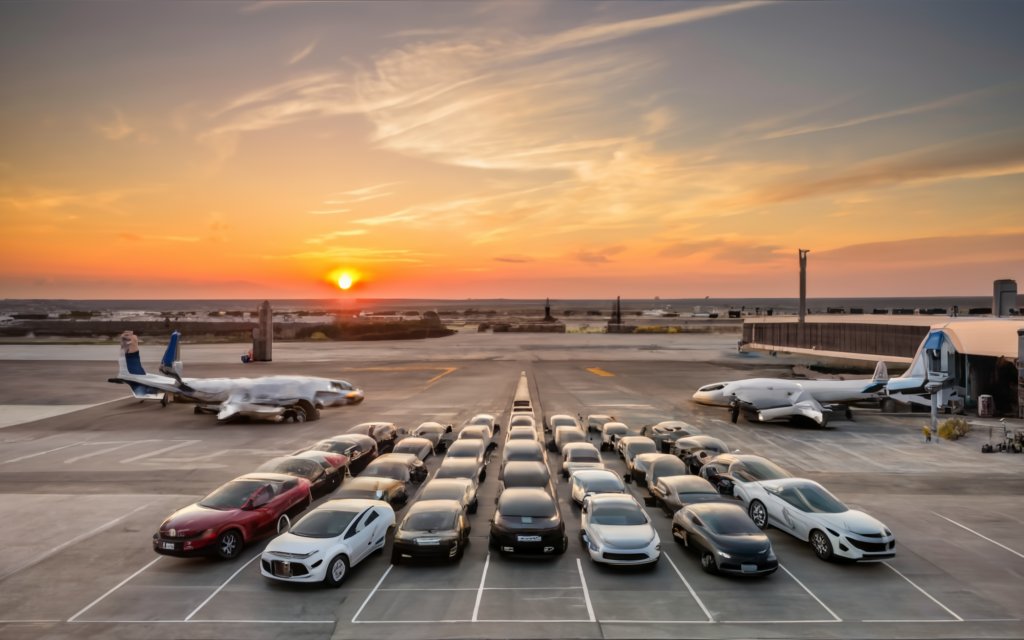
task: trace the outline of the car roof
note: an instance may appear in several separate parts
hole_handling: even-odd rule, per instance
[[[746,511],[740,503],[736,502],[699,502],[701,503],[690,504],[683,507],[692,511],[699,516],[707,513],[715,513],[738,512],[746,515]]]
[[[482,439],[470,438],[462,438],[464,439],[459,439],[449,444],[447,449],[449,453],[454,449],[459,448],[468,449],[472,448],[482,450],[486,448],[486,443]]]
[[[429,427],[433,428],[438,427],[442,429],[447,428],[439,422],[433,421],[429,421],[425,422],[421,422],[416,428],[418,429],[420,428]]]
[[[259,465],[260,467],[269,466],[276,463],[280,463],[297,459],[301,461],[316,465],[319,465],[315,460],[311,460],[307,457],[296,455],[289,455],[285,456],[280,456],[270,459]]]
[[[476,469],[478,465],[477,460],[472,458],[454,458],[446,456],[439,467],[448,468],[455,468],[457,469],[461,467]]]
[[[378,500],[358,498],[341,498],[326,501],[314,509],[314,511],[326,510],[347,511],[359,511],[372,506],[388,506],[385,502]]]
[[[515,451],[520,451],[524,452],[529,451],[543,451],[543,447],[536,439],[532,440],[524,440],[513,440],[506,442],[504,452]]]
[[[655,445],[653,440],[645,436],[625,436],[627,437],[620,438],[619,442],[625,445],[643,442],[649,442],[653,445]]]
[[[418,462],[421,462],[416,454],[410,453],[397,453],[391,452],[377,457],[371,464],[382,461],[395,462],[401,462],[406,464]]]
[[[317,444],[324,442],[351,442],[353,443],[361,441],[365,444],[375,444],[376,442],[373,438],[364,434],[349,433],[345,434],[341,434],[326,438],[318,442]]]
[[[472,433],[477,432],[485,434],[489,434],[489,431],[487,427],[483,425],[467,425],[460,430],[459,434],[460,438],[463,433]]]
[[[592,450],[596,452],[598,451],[597,447],[587,441],[581,441],[579,442],[573,442],[565,444],[563,448],[563,455],[573,450]]]
[[[427,512],[435,512],[440,511],[457,513],[463,510],[462,506],[457,500],[443,499],[433,499],[429,500],[419,500],[413,503],[407,512],[406,517],[414,513]]]
[[[628,431],[629,427],[625,423],[616,421],[607,422],[603,425],[603,429],[615,428],[616,429],[623,428]]]
[[[257,481],[280,482],[290,481],[296,479],[294,476],[279,473],[267,472],[256,472],[243,475],[235,478],[230,481]]]
[[[684,444],[688,444],[692,443],[698,445],[703,445],[708,443],[712,443],[724,446],[724,443],[718,438],[704,434],[697,434],[689,436],[676,440],[677,443],[682,441]]]
[[[713,485],[702,477],[694,475],[676,475],[672,476],[665,476],[658,481],[663,482],[671,489],[678,492],[686,492],[705,491],[709,490],[714,491]]]
[[[607,414],[588,414],[587,418],[588,420],[593,418],[598,419],[603,419],[607,418],[610,419],[613,417]]]
[[[635,456],[634,460],[640,460],[650,462],[659,459],[664,456],[674,458],[678,460],[678,458],[676,458],[670,454],[666,454],[654,452],[649,452],[647,453],[642,453]]]
[[[688,465],[679,458],[670,454],[661,454],[669,457],[655,459],[652,463],[652,465],[665,466],[671,464],[681,468],[688,468]],[[643,455],[650,455],[648,454],[640,454]]]
[[[403,444],[413,444],[433,446],[429,439],[417,436],[409,436],[402,439],[396,443],[396,446]]]
[[[397,479],[365,476],[359,476],[344,480],[346,481],[341,485],[341,490],[350,489],[371,489],[378,488],[385,489],[395,485],[405,485],[402,481]]]
[[[434,478],[423,485],[424,489],[428,487],[436,486],[445,487],[452,487],[457,486],[464,489],[473,485],[472,480],[468,478]]]
[[[575,471],[572,475],[572,477],[578,477],[583,481],[591,479],[597,479],[601,477],[605,477],[612,476],[621,481],[622,479],[618,473],[609,469],[582,469]]]
[[[588,498],[592,505],[597,504],[617,504],[635,506],[642,509],[641,505],[637,501],[631,494],[609,493],[599,493],[597,494],[591,494]]]

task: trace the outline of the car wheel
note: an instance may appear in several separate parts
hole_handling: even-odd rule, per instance
[[[475,498],[469,506],[467,510],[468,514],[474,514],[477,512],[478,506],[478,499]]]
[[[555,552],[559,554],[564,554],[568,547],[568,537],[563,535],[562,542],[560,548]]]
[[[758,528],[763,530],[768,528],[768,516],[766,507],[760,500],[753,500],[748,509],[748,513],[751,519]]]
[[[334,557],[328,566],[324,580],[325,584],[331,587],[339,587],[342,583],[347,575],[349,567],[346,555],[339,555]]]
[[[815,530],[810,533],[809,540],[810,544],[818,558],[826,561],[831,559],[833,555],[833,548],[831,543],[826,534],[819,530]]]
[[[281,534],[287,531],[290,527],[291,522],[289,518],[286,514],[282,514],[278,519],[277,524],[277,533]]]
[[[306,415],[305,410],[300,407],[296,406],[290,410],[290,415],[292,422],[297,423],[304,423],[306,420]]]
[[[457,547],[455,555],[453,559],[454,562],[457,562],[461,560],[464,554],[465,546],[462,542],[457,542]]]
[[[688,547],[688,540],[686,531],[683,528],[673,524],[673,536],[677,543],[681,544],[685,547]]]
[[[717,573],[717,567],[714,558],[710,552],[702,550],[700,560],[702,569],[709,574],[713,574]]]
[[[239,555],[243,545],[243,541],[241,533],[236,529],[230,529],[220,534],[217,540],[217,554],[223,559],[233,559]]]
[[[397,549],[393,549],[391,555],[391,564],[396,565],[400,564],[401,559],[401,555]]]

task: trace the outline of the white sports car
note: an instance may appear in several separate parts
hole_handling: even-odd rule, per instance
[[[395,515],[391,506],[381,500],[355,499],[329,500],[307,514],[288,531],[271,541],[261,556],[261,572],[264,577],[282,581],[309,583],[320,582],[333,587],[340,586],[350,569],[375,551],[383,549],[388,530],[395,525]]]
[[[616,565],[633,565],[655,563],[660,559],[660,539],[643,507],[629,494],[594,494],[585,499],[582,510],[580,537],[594,562]]]
[[[876,561],[895,557],[895,538],[891,531],[879,521],[866,513],[849,508],[815,481],[799,478],[785,478],[746,485],[751,491],[747,512],[755,524],[762,529],[774,526],[809,544],[820,559],[827,560],[836,557],[857,561]]]

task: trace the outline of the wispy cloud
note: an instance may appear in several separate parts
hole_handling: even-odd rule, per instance
[[[577,251],[574,255],[575,259],[585,263],[600,264],[612,262],[612,257],[625,251],[626,247],[621,245],[617,245],[603,248],[585,249]]]
[[[501,256],[499,257],[495,257],[494,260],[500,262],[516,264],[521,264],[534,262],[533,258],[523,257]]]
[[[294,65],[308,57],[314,50],[318,42],[315,38],[312,42],[291,56],[288,62],[289,65]]]
[[[307,239],[305,242],[308,244],[323,244],[344,237],[353,237],[367,234],[369,232],[364,229],[352,229],[348,230],[334,231],[316,237]]]
[[[140,142],[154,142],[153,136],[130,123],[124,113],[120,109],[115,109],[111,120],[95,125],[96,131],[105,138],[112,141],[133,140]]]
[[[319,262],[330,261],[341,261],[359,264],[382,263],[422,263],[428,254],[408,249],[377,248],[371,247],[333,247],[317,251],[310,251],[279,255],[264,255],[258,256],[267,260],[294,260]]]
[[[149,235],[126,232],[122,232],[117,235],[118,238],[129,242],[149,242],[154,241],[161,242],[184,243],[192,243],[199,242],[202,238],[195,236],[156,235]]]
[[[662,248],[658,253],[660,257],[699,259],[703,261],[728,261],[732,263],[759,264],[775,262],[784,257],[781,253],[782,247],[775,245],[764,245],[753,243],[748,239],[736,237],[721,237],[693,242],[676,242]]]

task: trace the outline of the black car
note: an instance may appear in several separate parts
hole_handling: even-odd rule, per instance
[[[720,439],[705,435],[695,435],[676,440],[672,447],[671,452],[687,464],[692,474],[698,474],[704,463],[709,459],[717,455],[728,452],[728,446]]]
[[[676,540],[699,555],[702,568],[709,573],[723,573],[752,576],[772,574],[778,567],[778,562],[768,538],[751,520],[742,506],[733,502],[708,502],[682,507],[673,517],[672,532]]]
[[[433,443],[428,439],[420,437],[408,437],[400,440],[396,443],[393,449],[392,453],[406,453],[415,455],[422,461],[433,452]]]
[[[422,423],[413,430],[411,434],[413,436],[427,439],[432,443],[434,452],[439,452],[444,450],[450,442],[452,438],[448,437],[453,431],[452,425],[443,425],[440,423],[432,421]]]
[[[270,460],[259,466],[255,471],[260,472],[267,472],[284,474],[309,480],[311,492],[314,499],[324,496],[338,487],[341,483],[341,476],[336,469],[331,473],[315,460],[297,456],[282,456]]]
[[[509,461],[504,467],[501,481],[504,489],[508,489],[516,487],[532,487],[539,488],[552,492],[550,471],[545,463],[536,461]]]
[[[450,458],[446,456],[436,472],[434,478],[463,478],[470,479],[477,483],[483,480],[486,474],[485,470],[476,458]]]
[[[491,548],[503,553],[552,555],[564,553],[568,543],[563,522],[555,498],[541,488],[511,488],[503,492],[498,499],[496,512],[491,524],[489,540]]]
[[[408,483],[422,482],[427,476],[427,469],[421,460],[413,454],[391,453],[380,456],[368,465],[361,474],[362,477],[380,477],[391,478]]]
[[[420,499],[413,504],[396,530],[394,538],[391,559],[392,564],[398,564],[407,559],[428,559],[457,561],[461,558],[468,543],[471,528],[463,505],[454,500],[424,500]]]
[[[707,480],[698,476],[688,475],[675,475],[660,478],[657,482],[649,487],[652,506],[659,506],[670,516],[684,506],[705,502],[720,502],[725,500]]]
[[[736,494],[734,488],[738,484],[793,477],[789,473],[770,460],[757,455],[741,454],[723,454],[708,460],[700,470],[700,476],[708,480],[721,494],[731,496]]]
[[[470,479],[464,478],[439,478],[435,477],[423,485],[419,494],[419,500],[456,500],[466,508],[466,512],[470,514],[476,513],[478,506],[477,483]]]
[[[396,510],[406,503],[408,499],[406,483],[392,478],[368,477],[357,477],[349,480],[334,494],[333,499],[342,499],[351,498],[360,499],[383,500],[392,506]]]
[[[663,453],[670,453],[671,447],[674,441],[682,437],[686,437],[700,434],[701,430],[683,421],[673,420],[669,420],[642,427],[639,435],[645,436],[652,439],[655,443],[659,451]]]
[[[368,422],[356,425],[348,429],[345,433],[365,435],[373,438],[377,443],[378,453],[383,454],[391,452],[400,434],[400,430],[394,423],[386,422]]]
[[[331,452],[346,455],[349,459],[349,471],[350,475],[356,475],[378,456],[377,442],[368,436],[356,434],[343,434],[319,441],[306,450]],[[303,449],[295,454],[302,453]]]

